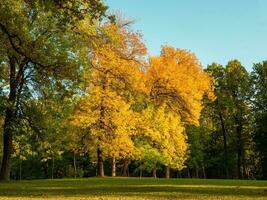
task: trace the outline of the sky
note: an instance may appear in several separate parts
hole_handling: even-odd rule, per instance
[[[236,59],[240,60],[244,67],[251,71],[253,63],[257,63],[267,59],[267,0],[104,0],[112,12],[120,12],[126,18],[135,20],[134,29],[141,32],[150,55],[159,55],[160,51],[162,45],[170,45],[177,48],[187,49],[196,54],[196,55],[204,67],[208,64],[215,62],[225,65],[229,60]]]

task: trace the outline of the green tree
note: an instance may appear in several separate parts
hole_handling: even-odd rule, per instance
[[[267,123],[266,125],[267,117],[267,109],[266,111],[267,105],[267,63],[265,60],[264,62],[255,64],[253,68],[253,71],[251,75],[253,86],[253,92],[254,90],[253,99],[253,104],[255,119],[255,134],[254,138],[259,152],[259,155],[261,167],[261,176],[263,179],[267,179]]]
[[[237,178],[243,178],[246,174],[246,152],[245,150],[247,142],[248,135],[251,134],[249,128],[249,118],[250,108],[249,104],[250,92],[250,80],[249,75],[245,68],[241,64],[238,60],[233,60],[228,63],[226,67],[226,77],[227,89],[230,100],[230,107],[232,111],[231,116],[232,121],[233,119],[233,129],[232,129],[235,133],[235,137],[237,160]]]
[[[81,28],[80,20],[84,24],[86,20],[89,24],[93,24],[94,18],[98,18],[105,9],[99,1],[70,1],[66,2],[60,1],[44,1],[4,0],[0,2],[0,43],[1,41],[0,53],[1,67],[4,67],[7,75],[4,79],[7,91],[8,99],[5,108],[5,115],[3,136],[4,138],[4,148],[0,178],[2,180],[9,180],[13,136],[16,126],[17,115],[20,110],[21,97],[27,97],[22,91],[26,88],[31,88],[28,98],[37,96],[42,84],[47,81],[63,80],[74,80],[79,66],[77,55],[79,39],[81,37],[78,33]],[[100,7],[100,12],[93,7]],[[91,12],[87,12],[88,8]]]
[[[229,151],[228,146],[230,141],[228,141],[230,136],[227,129],[227,121],[229,113],[229,99],[227,93],[226,76],[226,72],[225,68],[221,65],[214,63],[208,66],[206,71],[210,73],[212,76],[214,80],[215,92],[216,97],[217,97],[214,103],[207,101],[206,104],[207,107],[205,112],[202,113],[210,120],[213,121],[214,125],[215,125],[213,129],[211,126],[211,131],[221,133],[223,141],[223,156],[224,162],[223,164],[225,172],[225,178],[229,178],[229,168],[228,164],[229,156],[228,158]],[[213,114],[214,115],[210,115],[210,110]]]
[[[205,148],[201,149],[195,140],[195,138],[192,134],[189,139],[195,146],[191,146],[191,148],[197,148],[191,152],[195,152],[198,150],[203,153],[204,151],[204,159],[208,158],[205,162],[206,168],[213,178],[215,176],[229,178],[231,177],[240,178],[248,177],[251,166],[250,161],[251,155],[251,151],[254,147],[252,139],[252,119],[251,106],[249,101],[251,93],[251,85],[248,73],[238,60],[233,60],[228,63],[226,67],[216,64],[209,65],[206,71],[213,77],[215,90],[216,100],[212,102],[207,99],[204,102],[205,108],[202,113],[201,122],[201,129],[192,131],[194,132],[203,131],[202,134],[205,134],[206,140]],[[197,158],[196,153],[193,157]]]

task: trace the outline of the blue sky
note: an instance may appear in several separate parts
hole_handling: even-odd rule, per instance
[[[161,45],[167,44],[179,48],[184,48],[189,50],[196,54],[203,66],[213,62],[225,64],[232,59],[239,59],[248,70],[251,70],[253,63],[267,60],[267,0],[104,0],[112,11],[120,11],[126,18],[135,19],[134,29],[142,32],[144,36],[144,41],[151,55],[155,55],[159,54]]]

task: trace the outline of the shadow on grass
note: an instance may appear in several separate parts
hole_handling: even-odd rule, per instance
[[[108,186],[102,185],[87,185],[83,186],[79,185],[79,187],[71,186],[57,186],[54,184],[51,186],[47,185],[41,186],[42,185],[27,187],[27,185],[18,187],[5,188],[4,190],[0,189],[0,196],[17,197],[50,196],[88,196],[86,197],[95,196],[110,196],[108,195],[117,196],[145,196],[150,197],[156,196],[164,198],[164,197],[189,196],[187,195],[196,196],[202,195],[207,196],[231,196],[256,197],[267,197],[267,193],[262,188],[256,188],[252,189],[235,187],[229,188],[203,187],[192,187],[184,185],[165,186],[163,185],[159,186],[139,185],[123,185],[119,186],[107,185]]]

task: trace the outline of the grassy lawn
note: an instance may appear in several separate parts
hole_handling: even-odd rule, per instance
[[[23,181],[13,181],[6,183],[0,183],[0,199],[50,199],[61,200],[65,199],[70,200],[103,199],[154,199],[267,199],[267,181],[225,180],[212,180],[190,179],[171,179],[131,178],[89,178],[87,179],[67,179],[45,180]]]

